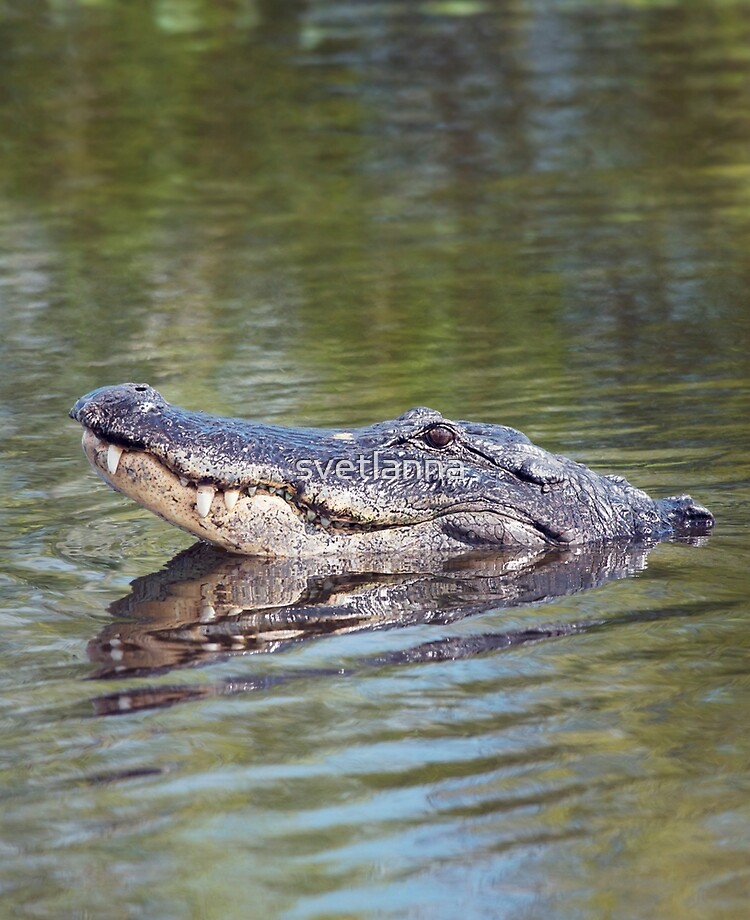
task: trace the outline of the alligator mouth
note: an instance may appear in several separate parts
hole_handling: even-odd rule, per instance
[[[138,485],[151,481],[169,487],[169,491],[181,490],[186,507],[192,506],[199,523],[205,522],[211,517],[224,517],[249,506],[255,498],[280,499],[306,528],[319,532],[360,533],[381,530],[395,526],[391,523],[366,522],[332,512],[328,507],[303,500],[292,485],[278,481],[248,481],[237,486],[227,487],[218,481],[207,479],[196,480],[140,445],[112,442],[94,429],[84,426],[82,443],[84,452],[101,477],[114,489],[139,500],[134,491]],[[174,524],[170,500],[144,503],[152,510]],[[194,533],[194,529],[182,527]]]

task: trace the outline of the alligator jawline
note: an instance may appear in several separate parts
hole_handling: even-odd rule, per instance
[[[327,508],[302,501],[288,484],[265,482],[246,482],[237,487],[228,488],[217,481],[205,478],[198,480],[184,476],[183,472],[172,467],[154,453],[143,446],[124,443],[116,444],[94,430],[84,426],[84,446],[87,436],[97,439],[97,450],[106,452],[106,469],[111,477],[116,477],[122,456],[127,453],[142,453],[178,478],[182,487],[196,489],[195,507],[199,518],[206,518],[216,495],[223,501],[227,511],[231,512],[241,497],[252,498],[257,494],[275,496],[283,500],[306,525],[325,531],[331,530],[343,532],[368,532],[387,529],[400,526],[392,523],[368,523],[332,514]]]
[[[203,520],[209,515],[214,499],[218,498],[230,513],[241,498],[251,499],[257,495],[266,495],[281,498],[302,523],[320,533],[348,534],[367,533],[405,528],[416,523],[425,524],[456,513],[472,509],[476,503],[472,501],[436,512],[420,521],[390,522],[364,522],[331,513],[327,507],[303,501],[290,485],[274,482],[248,481],[228,488],[217,480],[189,477],[141,444],[134,444],[121,440],[118,445],[93,429],[84,426],[84,446],[87,434],[96,439],[98,451],[106,451],[106,462],[99,465],[103,475],[105,465],[111,478],[116,476],[123,454],[141,454],[178,479],[182,488],[195,490],[194,506],[199,519]],[[550,542],[550,534],[535,523],[510,514],[504,508],[501,516],[523,527],[535,530],[542,542]],[[167,512],[155,511],[173,524]],[[121,491],[116,484],[110,480],[110,486]],[[488,510],[485,506],[473,510]],[[499,515],[498,509],[492,509]]]

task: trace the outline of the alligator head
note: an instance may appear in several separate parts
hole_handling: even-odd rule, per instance
[[[197,537],[236,552],[269,556],[460,553],[476,547],[570,545],[617,539],[653,540],[679,533],[706,534],[713,525],[712,514],[686,496],[655,501],[620,477],[600,476],[580,464],[536,447],[520,432],[504,426],[449,420],[430,408],[413,408],[397,419],[354,430],[288,428],[182,410],[171,405],[149,385],[130,383],[98,389],[79,400],[69,414],[84,426],[83,448],[91,464],[108,485]]]

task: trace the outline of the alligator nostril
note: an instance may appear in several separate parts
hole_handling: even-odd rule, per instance
[[[145,392],[149,389],[148,386],[144,385],[136,385],[134,389],[135,389],[136,392]]]

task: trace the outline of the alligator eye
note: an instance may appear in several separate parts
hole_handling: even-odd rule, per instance
[[[454,442],[455,438],[455,433],[448,427],[441,425],[437,425],[425,431],[424,439],[428,446],[435,448],[442,449]]]

